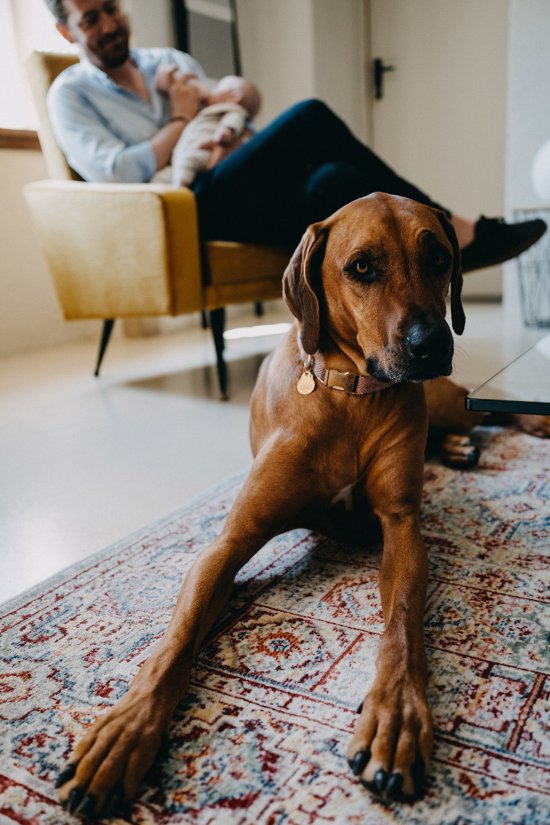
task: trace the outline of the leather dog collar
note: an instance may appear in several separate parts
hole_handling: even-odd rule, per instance
[[[338,370],[325,367],[321,353],[317,352],[313,356],[308,355],[304,361],[303,370],[297,389],[302,394],[310,394],[315,388],[315,379],[326,387],[355,395],[364,395],[384,389],[391,385],[387,382],[383,382],[370,375],[366,376],[351,372],[342,372]]]

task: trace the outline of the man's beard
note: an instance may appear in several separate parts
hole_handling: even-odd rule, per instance
[[[114,35],[110,35],[101,42],[99,42],[94,50],[95,55],[100,59],[102,66],[108,69],[112,69],[117,68],[125,63],[129,56],[129,33],[127,29],[120,29]],[[114,49],[109,48],[112,41],[119,41]]]

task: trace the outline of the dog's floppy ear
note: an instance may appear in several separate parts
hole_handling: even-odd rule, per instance
[[[321,276],[321,265],[324,254],[326,238],[326,232],[321,224],[311,224],[303,236],[286,269],[283,278],[283,294],[288,307],[301,324],[301,330],[300,334],[302,346],[307,354],[314,354],[318,347],[320,331],[320,308],[318,295],[316,290],[320,290]]]
[[[461,293],[463,281],[462,276],[460,251],[455,231],[450,221],[445,213],[440,210],[434,210],[445,233],[453,248],[453,268],[451,278],[451,312],[452,324],[454,332],[459,335],[463,333],[465,326],[465,316],[461,299]]]

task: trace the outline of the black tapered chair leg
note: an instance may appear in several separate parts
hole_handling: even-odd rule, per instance
[[[114,324],[115,319],[105,319],[104,322],[101,336],[97,361],[94,376],[99,376],[100,369],[103,358],[108,345]]]
[[[264,307],[262,301],[257,301],[259,302],[255,302],[254,309],[255,315],[258,317],[262,317],[264,314]]]
[[[221,307],[210,311],[209,316],[212,333],[216,352],[218,381],[222,400],[228,400],[227,389],[227,369],[223,355],[224,349],[224,336],[223,338],[225,323],[225,308]]]
[[[207,314],[203,309],[201,312],[201,328],[205,330],[208,328],[208,319]]]

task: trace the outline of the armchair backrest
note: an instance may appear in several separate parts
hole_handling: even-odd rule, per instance
[[[56,77],[64,70],[79,60],[78,56],[69,54],[34,51],[29,56],[26,63],[30,86],[39,120],[38,129],[38,135],[42,150],[50,177],[54,179],[81,180],[78,174],[69,166],[63,153],[57,144],[51,126],[47,109],[46,99],[49,88]]]

